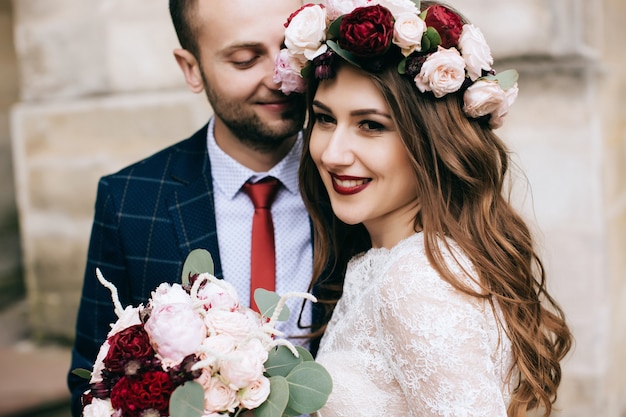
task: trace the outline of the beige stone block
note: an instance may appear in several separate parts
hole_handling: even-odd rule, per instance
[[[69,340],[73,339],[76,315],[82,287],[82,274],[84,270],[87,244],[85,239],[80,239],[75,236],[62,234],[34,235],[28,242],[30,254],[26,258],[26,273],[28,288],[28,296],[32,329],[36,338],[42,340],[53,340],[62,339]]]
[[[15,47],[20,60],[21,95],[24,100],[32,100],[48,98],[71,97],[99,93],[106,91],[106,64],[103,46],[104,42],[104,33],[103,22],[91,13],[61,20],[52,19],[40,22],[32,19],[17,23],[15,29]]]
[[[174,87],[185,87],[184,77],[173,56],[173,49],[180,47],[166,8],[162,15],[151,19],[134,20],[129,18],[125,19],[117,18],[107,24],[106,32],[107,44],[106,55],[107,69],[110,87],[112,91],[124,91],[155,90]]]

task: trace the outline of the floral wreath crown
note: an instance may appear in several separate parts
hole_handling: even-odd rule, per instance
[[[421,93],[430,92],[437,98],[456,92],[463,92],[463,110],[469,118],[488,118],[491,129],[499,128],[518,93],[517,83],[518,73],[514,70],[508,70],[496,75],[490,49],[480,29],[471,24],[465,24],[458,14],[444,5],[435,4],[420,12],[419,0],[326,0],[324,4],[306,4],[290,15],[285,25],[285,45],[276,58],[274,81],[281,84],[280,90],[285,94],[302,93],[306,90],[306,80],[312,77],[321,80],[334,77],[333,63],[337,56],[366,71],[377,72],[394,53],[401,56],[397,72],[413,79],[416,87]]]

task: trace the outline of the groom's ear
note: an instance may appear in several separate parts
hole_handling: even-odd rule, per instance
[[[201,93],[204,89],[204,85],[199,63],[192,53],[187,50],[180,48],[176,48],[173,53],[176,60],[183,73],[186,82],[190,90],[195,93]]]

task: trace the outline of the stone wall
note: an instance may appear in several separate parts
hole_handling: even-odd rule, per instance
[[[539,237],[552,292],[563,305],[576,338],[576,347],[564,363],[564,378],[558,406],[566,417],[626,417],[626,296],[626,105],[626,57],[622,43],[626,36],[626,7],[623,0],[450,0],[484,31],[494,53],[498,70],[513,67],[520,71],[520,95],[500,133],[513,150],[516,162],[525,174],[516,190],[520,206]],[[12,109],[11,128],[24,269],[32,323],[37,338],[71,340],[79,295],[98,177],[189,135],[207,120],[210,110],[203,97],[188,92],[170,51],[178,46],[167,13],[167,0],[13,0],[13,24],[19,73],[19,99]],[[0,46],[10,34],[0,32]],[[0,158],[6,158],[6,146],[2,145]],[[6,14],[0,0],[0,20]]]

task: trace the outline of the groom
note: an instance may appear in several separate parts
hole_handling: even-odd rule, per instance
[[[247,300],[250,278],[250,241],[253,205],[242,189],[246,182],[255,182],[269,176],[278,178],[280,186],[272,207],[276,248],[276,289],[278,293],[307,290],[312,273],[312,250],[309,218],[300,197],[297,181],[297,171],[302,145],[299,133],[304,122],[305,110],[303,97],[298,95],[284,96],[273,81],[274,58],[283,43],[284,23],[292,10],[300,6],[299,0],[170,0],[170,12],[181,46],[173,52],[190,90],[195,93],[205,92],[215,114],[204,127],[188,138],[100,180],[98,190],[81,300],[77,320],[71,368],[91,368],[101,345],[116,318],[109,291],[96,280],[95,269],[100,268],[105,278],[117,286],[123,306],[145,303],[151,293],[161,282],[179,282],[184,259],[192,249],[201,248],[209,250],[214,258],[216,276],[227,280],[237,287],[242,300]],[[75,417],[81,414],[81,394],[88,388],[87,381],[69,373],[68,382],[72,395],[72,412]],[[309,331],[298,326],[298,304],[282,331],[289,335],[303,334]],[[305,308],[300,323],[306,325],[313,321],[311,308]]]

